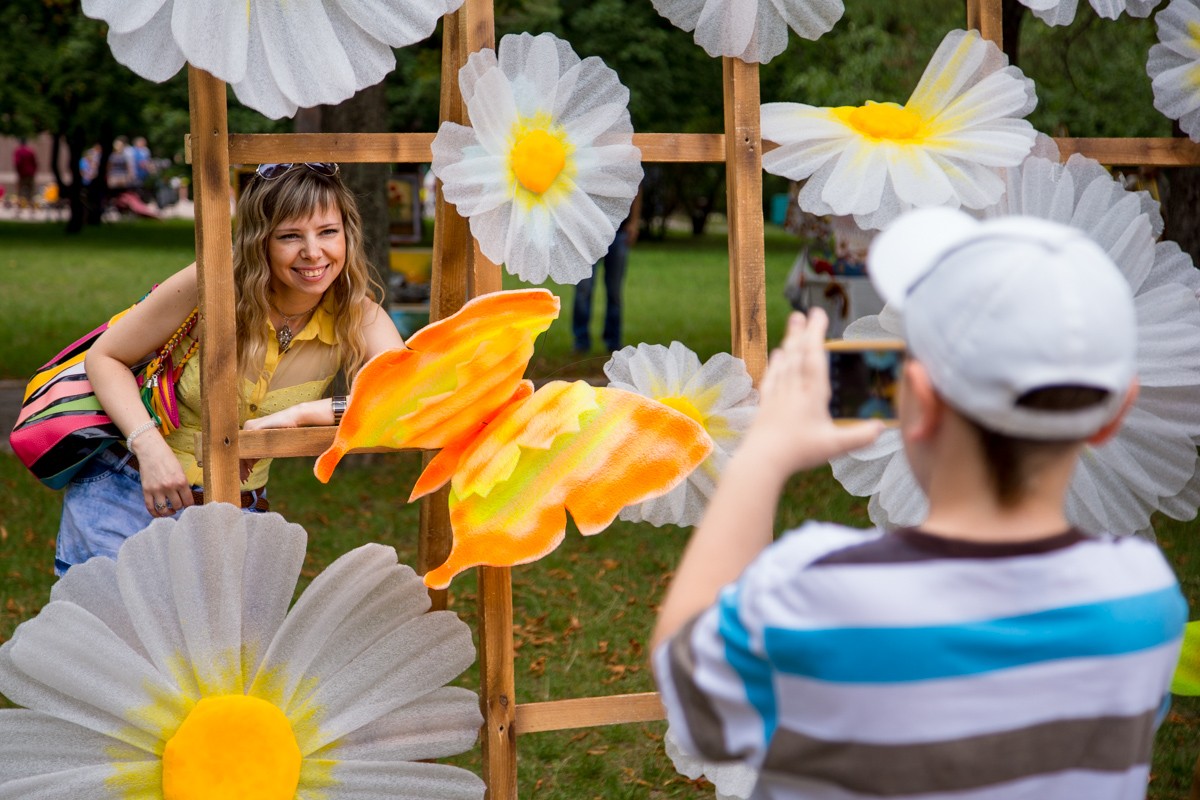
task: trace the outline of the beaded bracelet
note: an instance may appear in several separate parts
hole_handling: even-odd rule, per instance
[[[150,420],[136,427],[127,437],[125,443],[126,449],[132,452],[132,445],[135,439],[142,434],[147,431],[158,426],[157,422]]]

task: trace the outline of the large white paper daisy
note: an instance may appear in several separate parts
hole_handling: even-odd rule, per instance
[[[653,0],[654,9],[682,30],[695,32],[695,41],[712,57],[736,57],[748,62],[767,63],[787,47],[789,27],[803,38],[815,40],[831,29],[844,13],[843,0]]]
[[[853,215],[863,229],[881,228],[903,211],[915,207],[948,206],[982,209],[998,201],[1005,187],[998,169],[1017,165],[1031,150],[1037,132],[1024,118],[1037,104],[1033,84],[991,43],[975,32],[953,31],[944,38],[906,105],[870,102],[860,107],[823,108],[794,103],[769,103],[762,105],[762,137],[780,146],[763,155],[763,167],[768,172],[805,183],[798,196],[799,207],[813,214]]]
[[[84,14],[108,23],[108,42],[116,59],[139,75],[157,82],[166,81],[187,62],[232,85],[240,102],[274,119],[295,114],[297,108],[340,103],[361,89],[376,84],[396,68],[392,47],[404,47],[429,37],[442,15],[455,11],[464,0],[293,0],[289,2],[232,2],[226,0],[82,0]]]
[[[1069,25],[1074,20],[1080,0],[1018,0],[1022,4],[1030,9],[1036,17],[1051,26]],[[1097,14],[1103,18],[1113,20],[1118,18],[1123,13],[1127,12],[1133,17],[1143,18],[1149,15],[1162,0],[1089,0],[1090,4]]]
[[[1100,244],[1125,275],[1133,291],[1138,318],[1138,372],[1142,391],[1117,435],[1103,446],[1086,446],[1070,486],[1067,501],[1067,518],[1086,531],[1120,534],[1149,533],[1151,514],[1157,510],[1182,521],[1195,517],[1200,498],[1196,445],[1200,440],[1200,364],[1194,356],[1200,349],[1200,272],[1174,242],[1154,242],[1163,225],[1156,203],[1144,192],[1128,192],[1095,161],[1075,154],[1065,163],[1032,155],[1020,168],[1009,170],[1005,200],[986,216],[1021,214],[1035,216],[1079,228]],[[903,454],[899,431],[886,431],[873,445],[832,461],[834,476],[854,495],[870,495],[869,512],[874,523],[887,526],[915,525],[924,518],[928,507]],[[903,322],[889,305],[882,314],[857,321],[846,330],[846,338],[893,338],[903,334]]]
[[[742,360],[725,353],[715,355],[702,365],[697,355],[679,342],[672,342],[670,346],[641,344],[616,351],[603,369],[612,387],[629,391],[654,399],[683,413],[700,423],[713,440],[713,452],[682,483],[666,495],[623,509],[619,518],[633,522],[648,522],[658,526],[669,524],[692,526],[699,522],[721,472],[757,411],[758,393]]]
[[[536,283],[547,279],[572,284],[591,275],[592,265],[605,255],[630,207],[642,177],[640,152],[632,143],[633,130],[628,111],[629,93],[612,70],[596,57],[580,60],[568,43],[546,33],[534,37],[528,33],[503,37],[498,55],[490,49],[472,54],[458,76],[472,127],[443,122],[434,141],[432,170],[443,183],[444,196],[466,218],[483,254],[525,280]]]
[[[195,800],[240,797],[268,800],[382,800],[399,797],[482,800],[485,785],[477,776],[461,768],[422,761],[463,752],[473,746],[481,720],[475,693],[446,685],[475,659],[469,628],[450,611],[433,612],[422,580],[398,561],[392,548],[368,544],[341,557],[313,581],[288,612],[305,553],[305,532],[276,514],[250,516],[229,505],[211,504],[186,510],[178,520],[159,520],[124,544],[116,562],[99,557],[73,568],[53,588],[49,604],[0,648],[0,692],[24,709],[0,710],[0,797],[108,800]]]
[[[1194,0],[1174,0],[1155,17],[1159,43],[1151,47],[1148,58],[1147,71],[1152,80],[1155,108],[1169,118],[1178,120],[1180,127],[1194,141],[1200,141],[1200,8]]]

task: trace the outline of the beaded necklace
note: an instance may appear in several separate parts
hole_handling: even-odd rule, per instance
[[[268,298],[268,304],[272,310],[279,314],[283,321],[277,330],[276,335],[280,354],[286,352],[295,336],[291,328],[292,322],[296,320],[304,317],[313,312],[320,303],[320,301],[309,309],[290,316],[284,314]]]

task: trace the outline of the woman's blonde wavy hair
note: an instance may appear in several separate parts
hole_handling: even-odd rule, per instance
[[[318,210],[336,208],[341,214],[346,244],[346,257],[342,272],[325,293],[324,303],[332,298],[340,365],[349,383],[367,358],[363,333],[363,302],[367,297],[382,303],[384,289],[373,277],[364,249],[361,217],[354,196],[336,174],[331,176],[297,165],[271,181],[255,176],[238,200],[233,241],[233,265],[236,300],[237,354],[239,375],[246,376],[265,359],[268,333],[268,309],[271,273],[268,257],[269,235],[284,221],[306,218]]]

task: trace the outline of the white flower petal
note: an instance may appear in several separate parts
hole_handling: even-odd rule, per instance
[[[33,710],[56,717],[110,737],[116,740],[150,753],[158,752],[162,744],[154,733],[132,727],[120,717],[99,709],[94,705],[58,691],[49,687],[25,673],[13,664],[11,654],[14,641],[10,640],[0,647],[0,692],[12,702]],[[5,741],[0,737],[0,751]]]
[[[188,62],[231,83],[241,82],[246,76],[247,54],[251,32],[250,5],[224,0],[175,0],[171,20],[171,41],[179,43]]]
[[[0,785],[0,800],[62,800],[66,798],[86,798],[90,800],[156,800],[161,797],[161,770],[158,763],[122,765],[119,782],[112,766],[91,766],[35,776]]]
[[[347,761],[330,764],[333,779],[338,782],[336,800],[483,800],[486,786],[479,777],[464,769],[443,764]],[[298,795],[305,790],[302,782]]]
[[[888,176],[900,200],[910,206],[923,207],[945,204],[955,194],[946,173],[928,154],[917,146],[876,149],[886,158]],[[830,183],[841,185],[846,182],[835,174]]]
[[[747,62],[767,63],[786,48],[788,27],[804,38],[815,40],[832,28],[844,12],[842,0],[652,0],[655,10],[683,30],[695,33],[695,40],[709,55],[741,58]]]
[[[145,25],[165,7],[170,10],[172,3],[167,0],[83,0],[82,7],[84,14],[92,18],[106,21],[110,29],[119,33],[128,33]]]
[[[722,763],[706,762],[683,749],[677,737],[669,727],[663,740],[665,750],[677,772],[693,780],[703,777],[709,780],[713,785],[719,800],[727,798],[750,798],[758,779],[758,771],[745,763],[737,762]]]
[[[462,5],[463,0],[421,0],[417,2],[398,3],[393,0],[338,0],[337,4],[349,18],[365,31],[369,31],[382,42],[394,47],[404,47],[427,38],[432,33],[441,17],[456,10]]]
[[[890,147],[875,147],[860,141],[851,141],[845,145],[822,188],[821,197],[838,215],[859,214],[868,213],[879,207],[885,186],[890,184],[887,168]]]
[[[50,715],[24,709],[2,709],[0,713],[0,730],[8,744],[0,761],[0,787],[8,782],[45,774],[62,772],[82,767],[108,766],[114,762],[158,761],[156,755]]]
[[[1075,17],[1079,0],[1018,0],[1024,5],[1032,10],[1035,16],[1047,24],[1053,26],[1069,25]],[[1124,12],[1133,17],[1147,17],[1161,0],[1090,0],[1090,4],[1096,13],[1104,19],[1115,20]]]
[[[261,695],[270,685],[272,694],[278,693],[280,703],[287,705],[293,701],[311,664],[321,656],[323,647],[335,636],[340,625],[392,576],[402,572],[392,548],[369,543],[342,555],[308,586],[278,630],[264,657],[250,690],[251,694]]]
[[[375,721],[361,727],[313,754],[313,759],[331,758],[341,761],[378,761],[385,762],[436,759],[464,752],[474,745],[483,720],[479,710],[479,699],[473,691],[457,687],[442,687],[384,715]]]
[[[141,641],[119,590],[116,561],[108,558],[91,558],[87,562],[72,567],[69,572],[54,584],[51,589],[50,600],[71,603],[82,608],[95,616],[132,649],[146,660],[150,660]]]
[[[200,688],[191,670],[180,670],[181,658],[187,659],[187,647],[175,603],[171,579],[169,550],[170,532],[177,523],[173,520],[155,520],[145,531],[128,539],[121,549],[117,562],[117,577],[121,595],[135,627],[144,652],[158,671],[178,682],[181,690],[192,697],[200,697]],[[153,531],[149,537],[141,534]]]
[[[161,733],[161,718],[182,719],[188,707],[179,695],[177,686],[132,650],[94,616],[75,605],[53,601],[43,608],[37,618],[21,626],[13,639],[10,655],[13,666],[50,688],[113,716],[124,717],[130,712],[153,703],[158,706],[157,719],[134,717],[127,719],[128,723],[146,732]]]
[[[318,678],[315,691],[304,699],[305,705],[325,709],[318,734],[297,738],[301,751],[305,756],[378,719],[385,714],[434,690],[456,677],[474,661],[475,653],[469,629],[452,611],[434,611],[413,619],[373,644],[332,675],[313,675]]]
[[[518,111],[512,88],[501,69],[492,69],[482,74],[477,81],[473,103],[468,106],[471,123],[478,141],[490,154],[507,156]]]
[[[139,75],[155,82],[163,82],[179,72],[185,62],[185,56],[170,35],[172,12],[171,3],[166,2],[144,26],[128,33],[122,33],[110,28],[106,39],[116,60]]]

